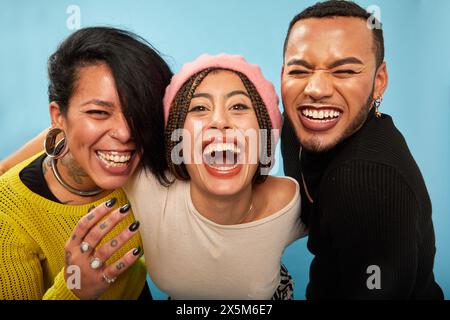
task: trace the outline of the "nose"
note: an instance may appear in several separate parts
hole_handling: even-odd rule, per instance
[[[112,137],[117,140],[124,144],[128,142],[132,139],[131,131],[128,125],[128,123],[123,113],[121,112],[117,113],[117,117],[115,117],[113,125],[110,132],[111,137]]]
[[[226,112],[225,113],[225,108],[219,107],[214,109],[214,110],[211,114],[211,118],[209,123],[208,126],[209,129],[215,129],[222,130],[229,129],[231,128],[230,121],[230,120]]]
[[[319,100],[330,97],[333,93],[333,88],[327,73],[324,71],[315,71],[309,79],[307,86],[305,88],[304,93],[308,96],[314,100]]]

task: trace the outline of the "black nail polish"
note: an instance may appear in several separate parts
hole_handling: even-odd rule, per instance
[[[134,256],[138,256],[139,255],[141,251],[141,247],[137,247],[139,248],[134,249],[132,253],[133,253]]]
[[[129,229],[131,232],[135,232],[139,227],[140,224],[139,221],[135,221],[134,223],[130,225]]]
[[[88,209],[88,213],[92,211],[94,208],[95,210],[95,206],[93,205]]]
[[[116,198],[112,198],[105,203],[106,207],[110,208],[111,207],[117,202],[117,199]]]
[[[127,212],[131,207],[131,205],[130,204],[126,204],[119,209],[119,213],[123,214]]]

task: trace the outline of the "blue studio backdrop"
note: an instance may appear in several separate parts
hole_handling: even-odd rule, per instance
[[[175,72],[185,63],[206,52],[214,54],[222,52],[244,55],[248,61],[260,65],[266,77],[273,81],[279,93],[283,42],[289,22],[299,12],[317,1],[313,0],[229,0],[225,1],[197,0],[139,0],[127,1],[87,0],[61,1],[1,0],[0,8],[0,160],[49,125],[46,65],[47,58],[62,40],[79,27],[105,25],[128,29],[144,37],[159,50]],[[435,262],[435,274],[448,299],[450,295],[450,218],[448,212],[450,205],[450,78],[450,0],[359,0],[359,4],[374,11],[381,18],[385,34],[386,59],[389,73],[389,86],[382,105],[382,111],[392,115],[397,126],[404,135],[425,179],[432,200],[437,252]],[[295,298],[303,299],[309,276],[309,265],[312,258],[306,247],[306,238],[296,242],[287,249],[283,260],[296,281]],[[165,295],[151,284],[152,293],[156,299],[166,299]],[[271,173],[282,176],[281,159],[278,150],[278,165]]]

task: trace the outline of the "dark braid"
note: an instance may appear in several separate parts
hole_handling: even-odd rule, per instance
[[[225,70],[227,69],[207,68],[189,78],[182,86],[176,95],[171,105],[169,113],[168,120],[165,132],[166,154],[167,163],[171,172],[177,179],[184,180],[189,180],[190,178],[184,163],[178,165],[173,163],[171,156],[173,148],[182,141],[182,137],[172,140],[172,133],[178,129],[183,129],[188,109],[194,93],[197,88],[203,80],[210,72],[220,70]],[[271,134],[272,125],[271,120],[264,103],[261,97],[252,82],[242,73],[231,70],[228,70],[236,73],[240,78],[249,94],[257,119],[260,129],[266,129],[268,132],[266,147],[262,147],[261,157],[271,157],[271,142],[273,138]],[[254,182],[259,183],[265,181],[267,175],[260,175],[260,169],[263,165],[260,163],[253,179]],[[263,167],[271,167],[271,161]]]
[[[264,102],[261,97],[253,83],[247,78],[247,76],[239,72],[235,72],[240,78],[244,85],[249,95],[256,114],[257,119],[260,129],[266,129],[268,133],[267,138],[266,146],[261,146],[261,150],[260,153],[261,159],[267,160],[267,158],[271,159],[271,152],[272,130],[272,125],[271,120]],[[262,168],[270,168],[272,161],[270,161],[263,165],[260,160],[258,168],[253,181],[257,183],[265,182],[267,175],[261,175],[260,170]]]
[[[189,180],[190,178],[186,168],[184,164],[177,165],[172,162],[171,155],[172,151],[175,146],[182,141],[182,137],[172,140],[172,132],[178,129],[183,129],[189,106],[195,91],[202,81],[214,68],[208,68],[192,76],[185,82],[176,95],[171,105],[165,133],[166,153],[166,157],[170,171],[175,175],[175,177],[181,180]]]

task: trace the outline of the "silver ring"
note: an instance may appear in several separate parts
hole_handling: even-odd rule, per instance
[[[80,246],[80,249],[82,253],[85,253],[91,250],[91,247],[89,243],[83,241]]]
[[[92,259],[90,263],[90,267],[95,270],[95,269],[99,269],[102,266],[103,262],[98,258],[96,257]]]
[[[103,272],[102,274],[103,280],[109,285],[115,282],[117,278],[116,277],[112,278],[107,277]]]

